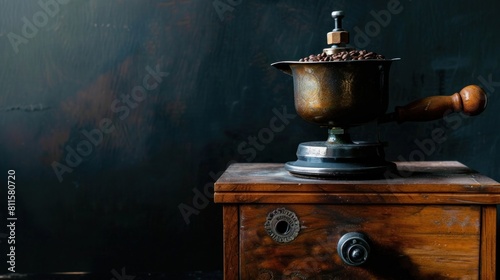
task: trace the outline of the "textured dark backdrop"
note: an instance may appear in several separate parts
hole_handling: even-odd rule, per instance
[[[352,31],[369,27],[367,37],[354,42],[356,46],[403,59],[394,64],[391,73],[390,108],[424,96],[453,93],[469,83],[483,84],[490,98],[487,110],[480,116],[469,119],[460,117],[428,123],[386,124],[377,128],[371,125],[353,130],[356,135],[371,138],[375,129],[382,140],[390,140],[386,153],[391,160],[458,160],[500,181],[499,117],[500,103],[499,38],[498,34],[500,1],[422,1],[400,0],[400,11],[378,24],[374,15],[396,1],[340,1],[188,0],[184,1],[154,0],[77,0],[39,1],[53,4],[44,8],[36,1],[1,1],[0,5],[0,172],[3,176],[0,221],[5,224],[7,169],[16,170],[16,267],[18,272],[88,271],[109,273],[125,269],[132,272],[150,271],[219,270],[222,265],[221,207],[208,200],[212,190],[211,185],[230,162],[282,162],[295,159],[295,149],[299,142],[326,138],[325,131],[291,115],[262,142],[252,144],[252,140],[263,136],[272,118],[283,113],[294,114],[291,78],[270,67],[270,63],[281,60],[293,60],[322,50],[326,45],[325,34],[333,28],[331,10],[342,9],[348,14],[343,26]],[[6,273],[6,227],[0,228],[1,273]],[[436,128],[446,129],[446,142],[430,144],[431,131]],[[79,159],[73,154],[77,149],[85,155]],[[86,140],[90,132],[93,142]]]

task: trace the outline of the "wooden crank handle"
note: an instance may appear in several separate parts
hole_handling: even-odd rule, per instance
[[[410,121],[415,121],[415,122],[436,120],[442,118],[447,114],[453,112],[462,112],[467,115],[474,116],[483,112],[486,107],[487,101],[487,97],[483,89],[476,85],[470,85],[463,88],[460,92],[447,96],[433,96],[414,101],[406,105],[407,106],[396,107],[395,112],[389,117],[399,123]],[[390,121],[389,120],[386,116],[386,121]]]

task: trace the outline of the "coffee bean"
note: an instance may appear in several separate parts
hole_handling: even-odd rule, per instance
[[[344,51],[330,55],[324,53],[320,53],[316,55],[311,54],[307,57],[301,58],[299,62],[322,61],[341,61],[360,60],[375,59],[382,60],[386,58],[382,55],[378,54],[374,52],[369,52],[366,50],[351,50],[349,51]]]

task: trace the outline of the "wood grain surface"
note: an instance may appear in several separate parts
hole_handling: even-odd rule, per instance
[[[481,216],[481,206],[399,206],[395,205],[351,206],[327,205],[256,205],[241,205],[240,226],[240,255],[241,279],[478,279],[479,271]],[[288,243],[277,243],[265,232],[264,225],[267,214],[280,206],[296,213],[301,223],[301,229],[296,239]],[[339,239],[343,234],[354,231],[361,232],[367,235],[372,248],[368,262],[358,267],[347,266],[341,261],[336,248]]]
[[[239,267],[239,255],[238,253],[239,241],[238,237],[239,211],[238,205],[225,205],[223,208],[223,237],[224,239],[223,244],[224,258],[223,267],[223,271],[225,279],[238,279]]]
[[[300,178],[290,175],[281,164],[232,164],[215,184],[215,201],[231,208],[224,215],[224,222],[233,223],[224,230],[232,245],[225,248],[226,263],[235,263],[234,250],[239,250],[239,279],[496,279],[496,204],[500,203],[500,183],[476,172],[457,162],[397,162],[398,171],[380,179],[364,180],[324,180]],[[294,240],[286,243],[279,243],[270,237],[264,226],[268,214],[279,208],[285,208],[295,213],[300,221],[300,232]],[[360,266],[349,266],[343,263],[337,251],[337,244],[341,236],[349,232],[361,232],[367,236],[372,250],[368,261]],[[237,219],[234,204],[239,206]],[[232,269],[228,275],[236,276]]]
[[[481,239],[481,264],[480,268],[481,274],[481,279],[496,279],[496,251],[497,247],[496,243],[497,237],[497,206],[486,206],[482,207]]]
[[[232,164],[215,184],[215,202],[220,203],[318,203],[341,204],[405,204],[500,204],[500,184],[493,180],[476,172],[457,162],[444,161],[446,162],[397,162],[398,172],[392,172],[383,178],[368,180],[326,180],[301,178],[293,176],[284,169],[283,164]]]

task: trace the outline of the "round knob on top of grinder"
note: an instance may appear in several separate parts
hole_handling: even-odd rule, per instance
[[[326,48],[322,51],[328,55],[351,49],[346,46],[349,42],[349,32],[345,31],[342,27],[342,20],[345,15],[343,11],[333,11],[331,15],[335,21],[335,27],[332,31],[327,33],[327,44],[332,45],[330,48]]]
[[[342,31],[345,29],[342,29],[342,19],[343,19],[345,14],[344,13],[343,11],[333,11],[331,15],[334,19],[335,21],[335,29],[334,27],[333,31]]]

